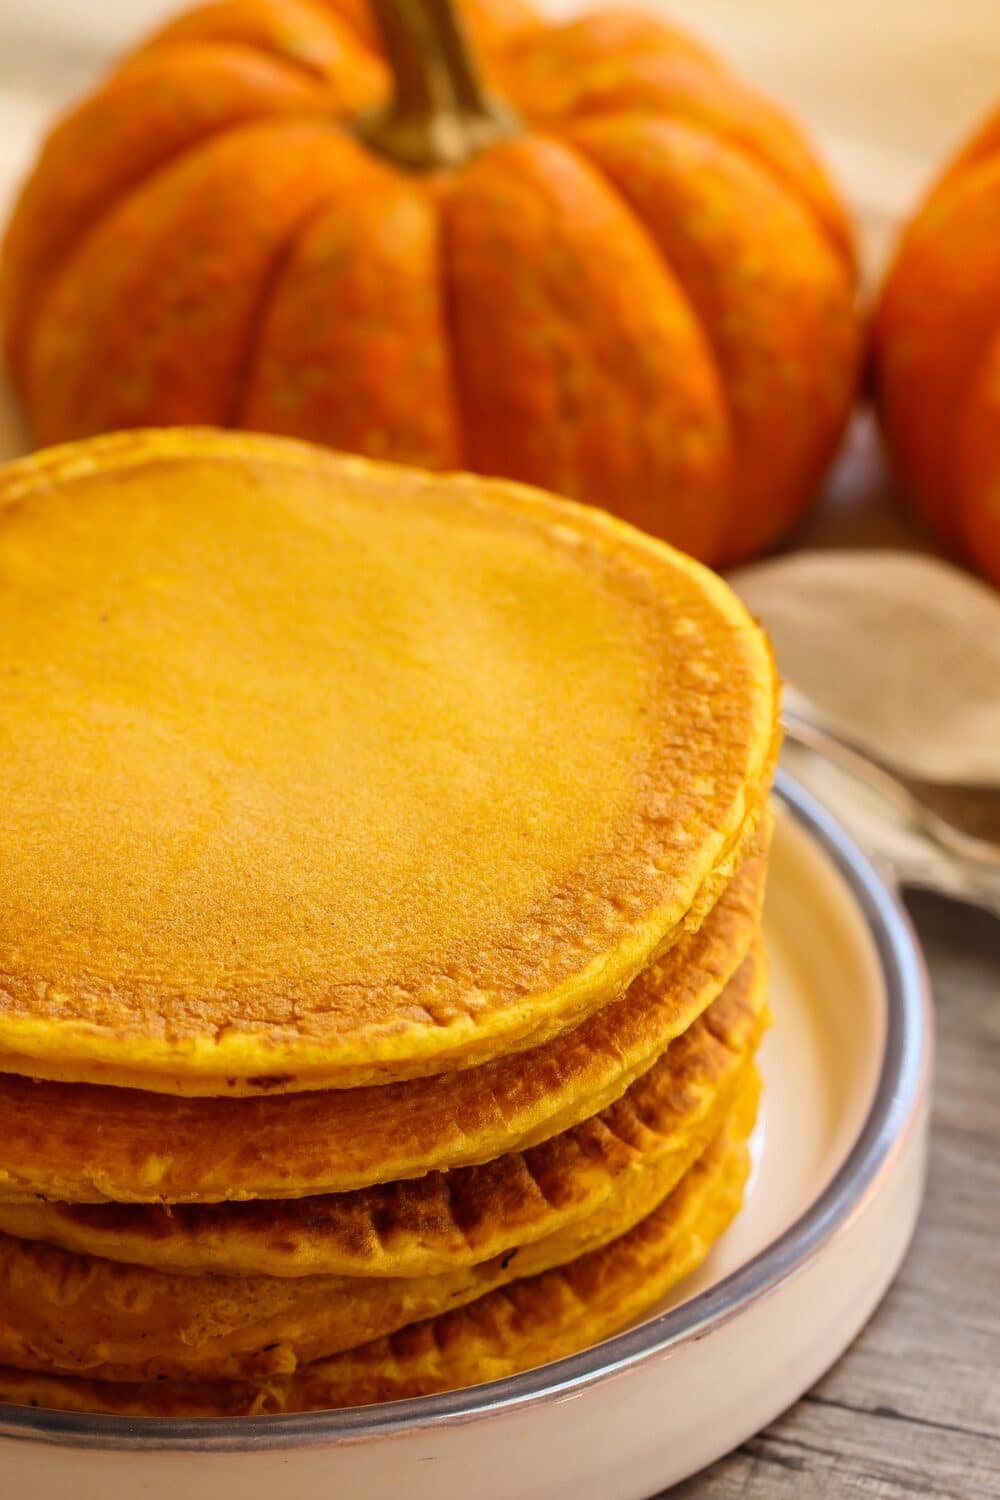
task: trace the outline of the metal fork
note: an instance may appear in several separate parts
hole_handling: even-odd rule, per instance
[[[906,815],[911,824],[952,855],[977,867],[983,873],[1000,877],[1000,784],[956,784],[919,777],[880,757],[844,733],[811,702],[795,690],[786,688],[783,713],[787,738],[823,756],[870,787]],[[1000,750],[998,746],[998,768],[1000,772]]]

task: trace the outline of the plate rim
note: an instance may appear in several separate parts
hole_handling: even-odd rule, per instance
[[[830,1241],[873,1195],[921,1119],[930,1076],[933,1029],[929,980],[920,945],[902,902],[835,816],[785,770],[779,768],[773,792],[796,823],[812,837],[845,880],[873,940],[885,987],[887,1023],[880,1073],[865,1121],[839,1169],[818,1196],[782,1233],[741,1266],[694,1297],[608,1339],[540,1367],[477,1386],[402,1401],[326,1411],[247,1417],[177,1419],[77,1413],[0,1403],[0,1439],[84,1449],[227,1453],[362,1443],[487,1420],[512,1411],[545,1406],[703,1338],[779,1288],[819,1256]]]

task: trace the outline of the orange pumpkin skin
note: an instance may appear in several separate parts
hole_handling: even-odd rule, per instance
[[[540,22],[519,0],[469,0],[463,12],[490,81],[519,114],[525,130],[454,169],[411,174],[369,151],[346,127],[391,87],[363,0],[221,0],[171,22],[54,129],[25,188],[5,237],[3,287],[8,359],[41,443],[122,427],[200,422],[276,431],[433,468],[462,466],[507,475],[602,505],[717,566],[752,555],[778,542],[806,509],[843,431],[856,386],[860,339],[851,233],[836,195],[795,128],[697,43],[663,23],[631,12],[595,13],[561,25]]]
[[[883,430],[905,493],[918,516],[944,545],[972,562],[1000,587],[1000,112],[999,108],[935,185],[905,231],[883,288],[874,331],[877,399]]]

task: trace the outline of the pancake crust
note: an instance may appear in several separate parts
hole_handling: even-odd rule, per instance
[[[104,436],[9,465],[0,476],[0,785],[7,842],[19,858],[0,862],[0,1066],[5,1071],[194,1095],[343,1087],[435,1074],[543,1043],[615,999],[651,960],[706,914],[760,812],[777,745],[777,684],[766,639],[726,584],[692,561],[603,514],[513,484],[395,468],[272,438],[176,429]]]
[[[0,1197],[10,1202],[40,1196],[70,1202],[206,1202],[344,1192],[376,1183],[420,1176],[428,1170],[473,1165],[540,1142],[580,1122],[615,1100],[718,995],[753,943],[762,905],[769,823],[766,816],[758,847],[726,888],[706,921],[636,980],[624,996],[573,1031],[535,1050],[451,1075],[378,1087],[239,1100],[187,1099],[93,1086],[37,1083],[15,1076],[0,1077]]]
[[[603,1339],[638,1318],[699,1265],[740,1208],[751,1159],[746,1144],[756,1100],[748,1096],[716,1140],[653,1213],[620,1238],[557,1269],[512,1283],[460,1308],[266,1383],[216,1381],[117,1383],[0,1368],[0,1400],[58,1409],[142,1416],[209,1417],[317,1410],[404,1399],[499,1378],[554,1360]]]
[[[487,1164],[354,1192],[315,1198],[173,1208],[122,1205],[0,1204],[0,1232],[83,1254],[173,1273],[256,1276],[432,1276],[485,1261],[569,1228],[596,1211],[635,1175],[656,1164],[663,1192],[668,1192],[716,1132],[747,1058],[756,1048],[767,1020],[765,955],[759,943],[720,996],[617,1101],[596,1116],[524,1152],[511,1152]]]
[[[433,1276],[398,1278],[317,1276],[295,1279],[263,1277],[179,1276],[69,1253],[45,1245],[0,1236],[0,1364],[125,1381],[153,1378],[266,1378],[330,1356],[467,1303],[519,1277],[538,1275],[620,1237],[655,1208],[679,1180],[675,1156],[654,1153],[634,1171],[620,1176],[595,1211],[541,1239],[481,1263]],[[756,1073],[749,1058],[734,1085],[738,1109],[743,1095],[756,1095]],[[730,1106],[733,1085],[723,1090],[717,1104]],[[719,1128],[726,1118],[721,1107],[713,1123]]]

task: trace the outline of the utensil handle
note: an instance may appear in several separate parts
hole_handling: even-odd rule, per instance
[[[919,871],[910,875],[879,850],[872,851],[884,877],[894,886],[928,889],[953,899],[963,900],[1000,918],[1000,876],[977,860],[966,858],[962,851],[940,837],[937,830],[938,820],[930,818],[915,797],[887,771],[850,745],[786,705],[783,712],[786,737],[789,741],[819,756],[876,792],[905,816],[911,828],[933,848],[935,860],[943,872],[938,880],[934,879],[933,866],[921,865]],[[945,878],[945,868],[953,878]]]

